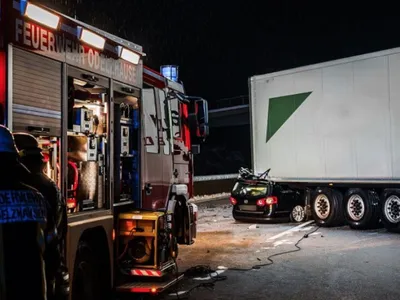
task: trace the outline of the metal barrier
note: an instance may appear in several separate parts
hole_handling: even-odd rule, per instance
[[[194,195],[196,196],[211,195],[223,193],[228,193],[232,190],[233,186],[238,174],[225,174],[221,175],[196,176],[194,176]]]
[[[194,176],[194,182],[207,181],[221,180],[237,178],[238,176],[238,174],[224,174],[220,175],[212,175],[198,176]]]

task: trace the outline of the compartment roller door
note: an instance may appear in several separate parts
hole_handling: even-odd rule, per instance
[[[57,136],[61,136],[61,123],[62,75],[62,66],[60,62],[15,48],[13,50],[13,79],[12,83],[13,89],[13,131],[19,131],[32,132],[31,127],[38,127],[44,129],[43,135]]]

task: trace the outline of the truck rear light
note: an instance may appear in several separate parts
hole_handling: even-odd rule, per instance
[[[231,195],[230,199],[230,203],[233,205],[236,205],[237,204],[237,200],[233,197]]]
[[[278,202],[278,198],[275,196],[269,196],[271,197],[267,197],[266,202],[267,205],[277,204]]]
[[[266,205],[266,199],[265,198],[257,200],[256,205],[262,207]]]

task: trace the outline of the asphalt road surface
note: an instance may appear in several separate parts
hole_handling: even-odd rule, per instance
[[[176,299],[276,299],[321,299],[325,300],[334,299],[354,300],[359,299],[400,299],[400,235],[387,233],[384,229],[365,231],[357,231],[344,227],[326,229],[316,227],[314,223],[305,223],[300,225],[287,223],[281,224],[238,223],[232,219],[230,207],[225,200],[214,203],[206,203],[199,205],[199,213],[198,236],[194,245],[181,247],[178,262],[180,272],[196,265],[206,265],[216,272],[183,281],[176,290],[172,290],[165,298]],[[273,257],[273,264],[267,260],[271,255],[296,250],[295,244],[300,240],[301,250]],[[271,264],[258,269],[247,271],[232,270],[236,268],[248,269],[258,264]],[[213,282],[218,278],[226,280]]]

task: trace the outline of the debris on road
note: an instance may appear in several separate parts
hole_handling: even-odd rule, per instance
[[[291,224],[255,224],[235,221],[232,217],[232,206],[227,204],[205,203],[198,206],[198,218],[196,242],[189,247],[181,245],[178,260],[179,268],[184,270],[194,265],[208,265],[213,269],[217,269],[217,266],[226,266],[226,268],[249,268],[260,263],[260,261],[267,261],[268,256],[283,251],[292,250],[294,244],[304,233],[296,229],[295,225]],[[310,223],[306,223],[300,227],[310,227]],[[271,237],[275,238],[268,240]]]
[[[256,229],[260,227],[256,224],[252,224],[254,225],[249,226],[248,229]]]

